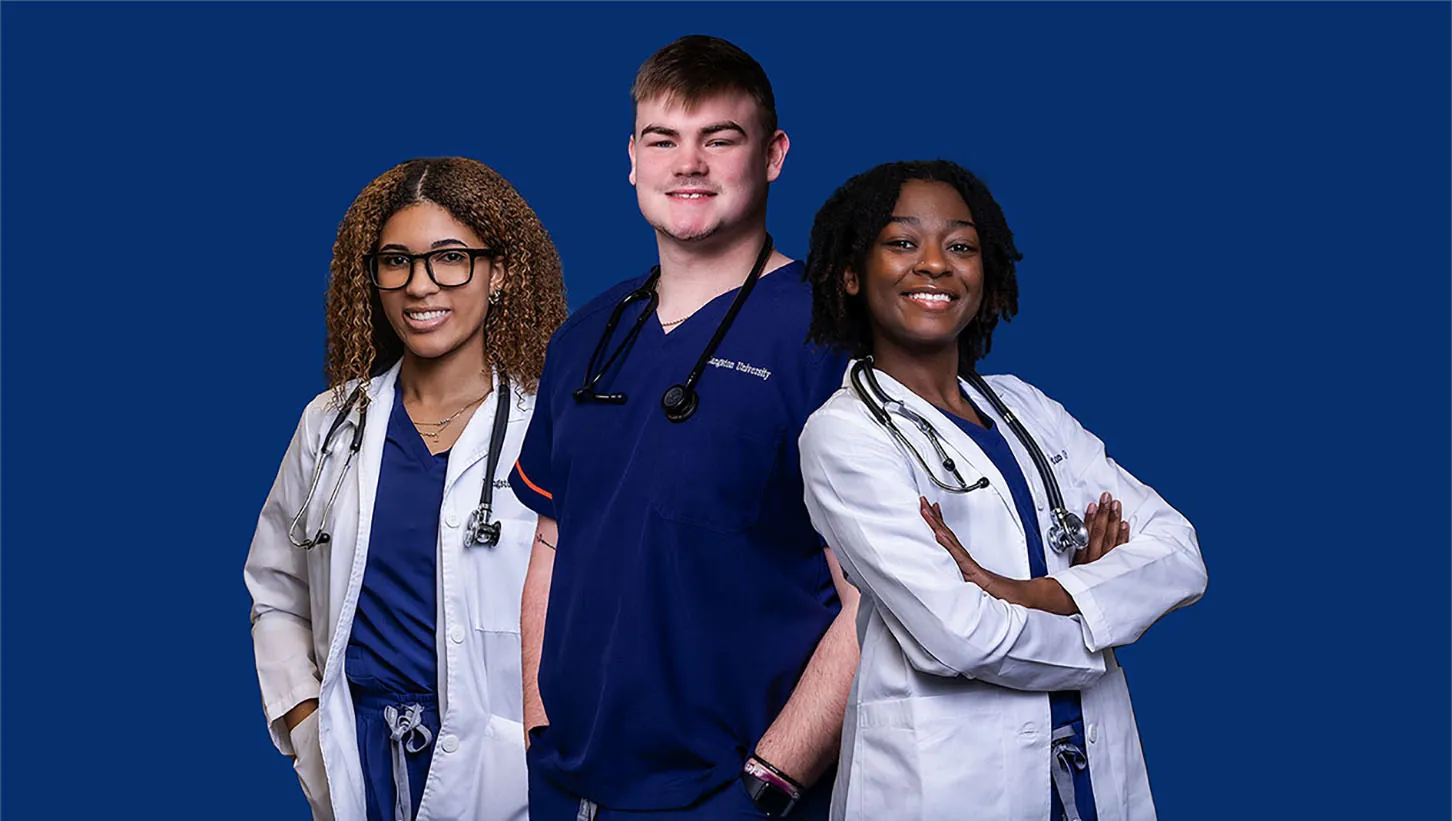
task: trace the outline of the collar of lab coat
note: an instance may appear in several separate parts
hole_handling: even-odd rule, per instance
[[[874,368],[874,375],[886,396],[899,401],[923,417],[932,427],[950,455],[959,465],[965,481],[971,484],[981,475],[989,480],[989,487],[1001,501],[1017,526],[1022,530],[1024,526],[1005,478],[992,460],[973,439],[942,411],[916,394],[883,371]],[[991,418],[1007,441],[1021,470],[1033,489],[1033,481],[1027,478],[1036,470],[1031,462],[1027,464],[1016,437],[987,399],[960,377],[960,389],[972,399],[979,412]],[[900,416],[894,416],[893,422],[931,465],[935,459],[935,452],[926,438],[911,422]],[[844,376],[843,387],[856,397],[851,378],[852,369],[857,365],[855,360]],[[906,453],[914,471],[920,472],[924,469]],[[972,471],[964,472],[961,466],[966,464]]]
[[[370,500],[376,486],[389,415],[393,406],[397,380],[401,367],[401,359],[384,373],[374,378],[369,386],[370,412],[359,457],[361,475]],[[456,483],[464,472],[488,455],[494,417],[498,406],[499,375],[496,368],[491,374],[493,390],[471,417],[451,449],[445,482],[446,493]],[[525,392],[511,379],[508,424],[512,426],[527,421],[535,397]],[[495,472],[504,473],[510,465],[498,465]],[[365,521],[371,521],[371,511]],[[487,479],[492,482],[498,476]]]

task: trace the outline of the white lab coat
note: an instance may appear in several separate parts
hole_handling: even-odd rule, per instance
[[[1102,444],[1055,402],[1014,376],[986,377],[1049,457],[1069,510],[1080,513],[1105,490],[1121,501],[1132,539],[1094,563],[1070,568],[1068,556],[1046,549],[1047,570],[1073,598],[1082,614],[1066,618],[997,600],[963,580],[957,566],[920,516],[918,497],[941,503],[943,517],[975,560],[994,573],[1029,579],[1026,539],[1007,483],[983,451],[943,413],[878,370],[881,387],[931,422],[968,485],[985,476],[990,486],[964,494],[940,491],[851,391],[849,382],[809,419],[800,440],[806,500],[814,525],[835,550],[848,577],[862,592],[857,624],[862,655],[847,709],[831,817],[836,821],[987,819],[994,821],[1047,821],[1050,815],[1051,725],[1048,691],[1081,689],[1087,756],[1100,820],[1139,821],[1156,817],[1125,678],[1110,648],[1131,643],[1166,612],[1199,600],[1207,576],[1192,525],[1154,492],[1107,458]],[[1000,428],[1029,484],[1042,529],[1049,525],[1046,490],[1028,452],[988,402],[963,381],[963,389]],[[924,435],[896,414],[893,420],[930,463],[942,469]]]
[[[252,600],[252,631],[264,709],[274,744],[285,754],[296,754],[298,772],[317,818],[364,819],[366,815],[354,710],[343,665],[363,578],[385,434],[393,401],[397,366],[371,382],[369,411],[362,445],[328,519],[332,542],[306,551],[291,545],[287,530],[306,493],[324,436],[336,416],[331,393],[321,395],[307,406],[262,511],[244,570]],[[517,458],[535,398],[514,386],[506,435],[496,474],[492,511],[502,527],[499,545],[465,548],[462,532],[481,495],[496,401],[493,394],[475,412],[450,452],[441,510],[437,560],[437,646],[441,726],[417,819],[525,820],[527,786],[522,727],[520,597],[536,525],[536,515],[521,504],[504,481]],[[343,467],[357,418],[356,408],[335,437],[306,525],[309,538]],[[289,734],[281,717],[302,700],[320,697],[315,728],[305,722]],[[294,738],[304,747],[316,736],[320,749],[293,749]],[[330,792],[331,807],[316,797]]]

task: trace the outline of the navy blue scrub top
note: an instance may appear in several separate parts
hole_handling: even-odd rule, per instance
[[[998,469],[1008,484],[1013,501],[1025,530],[1031,579],[1048,575],[1043,543],[1036,511],[1026,479],[1005,438],[993,419],[973,405],[975,410],[987,427],[983,428],[951,414],[945,414],[978,445]],[[1082,713],[1079,690],[1050,693],[1052,727],[1056,729],[1082,719]],[[974,404],[965,396],[965,401]]]
[[[345,661],[346,676],[352,685],[369,691],[424,694],[436,691],[437,667],[435,636],[436,612],[436,561],[439,519],[448,463],[448,452],[432,455],[404,409],[402,387],[395,383],[395,399],[389,418],[381,463],[364,577]]]
[[[738,776],[745,758],[784,705],[821,637],[840,609],[820,539],[809,522],[800,473],[797,437],[807,417],[840,386],[847,359],[806,345],[812,298],[800,262],[761,278],[698,383],[699,408],[688,421],[672,424],[664,415],[660,398],[671,385],[684,382],[738,292],[723,293],[666,335],[655,317],[646,321],[634,345],[598,384],[597,391],[627,393],[626,404],[580,403],[573,398],[616,302],[646,281],[643,276],[614,287],[568,319],[550,343],[532,422],[510,480],[519,500],[560,525],[538,683],[551,724],[530,749],[530,765],[558,786],[613,809],[644,810],[684,807]],[[643,299],[625,309],[602,361],[620,344],[643,309]]]

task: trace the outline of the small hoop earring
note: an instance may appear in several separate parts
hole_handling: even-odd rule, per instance
[[[497,290],[490,293],[488,300],[489,306],[495,306],[499,303],[502,292]]]

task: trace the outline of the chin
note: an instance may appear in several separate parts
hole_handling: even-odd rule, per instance
[[[698,224],[683,225],[679,224],[671,224],[667,222],[656,226],[660,232],[679,242],[691,242],[707,239],[717,234],[721,226],[717,224],[704,225]]]
[[[414,340],[405,343],[405,347],[410,354],[417,359],[430,360],[438,359],[445,356],[461,347],[460,343],[450,344],[431,340],[425,341]]]

